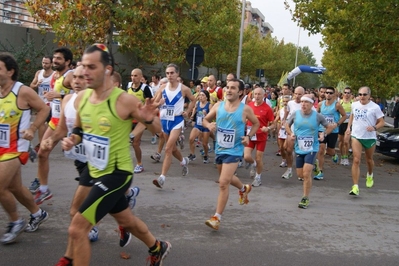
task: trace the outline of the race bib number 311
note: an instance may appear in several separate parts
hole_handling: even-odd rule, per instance
[[[85,133],[83,136],[83,142],[86,149],[86,153],[87,159],[90,164],[96,168],[100,170],[104,170],[108,163],[109,157],[109,153],[110,141],[108,137],[99,136]]]

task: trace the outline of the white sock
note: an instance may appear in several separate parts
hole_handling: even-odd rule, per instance
[[[39,189],[40,189],[41,192],[46,192],[48,189],[48,185],[40,185]]]
[[[160,178],[163,180],[165,180],[165,176],[164,175],[160,175]]]
[[[292,172],[292,168],[291,167],[287,169],[289,172]]]
[[[258,179],[262,178],[261,177],[261,174],[256,173],[256,174],[255,178]]]
[[[241,192],[245,192],[245,186],[243,184],[243,186],[240,190]]]
[[[257,165],[255,160],[254,163],[251,165],[254,167],[258,166]]]
[[[128,188],[128,193],[125,195],[128,197],[132,197],[133,195],[133,190],[129,189]]]
[[[38,216],[42,215],[42,209],[38,208],[40,209],[35,213],[32,213],[32,216],[35,218],[40,217]]]
[[[213,215],[217,217],[220,222],[221,218],[221,214],[217,213],[214,214],[216,215]]]

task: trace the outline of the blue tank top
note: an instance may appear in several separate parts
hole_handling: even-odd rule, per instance
[[[197,126],[202,126],[202,121],[205,116],[209,113],[209,107],[210,103],[208,101],[204,107],[202,107],[200,106],[200,102],[197,103],[196,114],[196,120],[195,122]],[[205,110],[205,115],[204,113]]]
[[[319,149],[318,132],[319,125],[317,119],[317,112],[312,110],[312,112],[309,116],[305,117],[301,114],[301,110],[297,110],[295,114],[294,125],[294,135],[296,136],[295,145],[295,153],[300,154],[308,154],[312,152],[318,152]]]
[[[245,132],[245,124],[243,120],[243,113],[245,104],[241,103],[235,112],[227,112],[225,109],[225,102],[222,101],[217,111],[217,116],[216,120],[217,128],[216,136],[217,140],[216,145],[216,155],[225,154],[235,156],[243,156],[244,148],[243,144],[241,142]]]
[[[321,104],[320,113],[325,117],[326,121],[330,124],[337,123],[340,119],[340,114],[336,109],[336,105],[337,101],[334,101],[330,106],[326,106],[326,105],[324,100]],[[320,126],[319,129],[320,132],[324,132],[326,127]],[[337,126],[331,133],[338,133],[339,129]]]

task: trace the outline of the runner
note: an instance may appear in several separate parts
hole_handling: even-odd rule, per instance
[[[384,115],[379,106],[370,100],[371,90],[369,87],[361,87],[358,91],[359,101],[352,103],[351,112],[346,133],[346,135],[351,136],[353,155],[352,175],[353,185],[349,195],[359,196],[359,189],[360,163],[363,147],[365,150],[365,155],[367,166],[366,185],[367,189],[373,187],[374,183],[373,169],[374,165],[373,155],[375,150],[376,138],[376,131],[385,126]]]
[[[88,161],[89,175],[96,180],[87,197],[73,218],[68,232],[72,238],[74,265],[90,265],[90,245],[87,236],[92,226],[98,223],[107,213],[111,214],[118,223],[149,247],[149,256],[150,265],[160,265],[171,249],[171,243],[157,240],[150,232],[147,226],[128,209],[128,203],[124,194],[131,184],[133,177],[133,165],[128,144],[128,136],[131,129],[131,119],[134,118],[147,125],[148,129],[154,133],[160,130],[159,119],[156,115],[157,106],[163,101],[155,102],[148,99],[143,106],[137,98],[126,93],[122,90],[113,86],[111,76],[113,72],[113,58],[104,44],[94,44],[85,50],[82,60],[85,79],[90,90],[86,90],[78,95],[76,100],[77,112],[77,119],[71,136],[62,141],[62,148],[68,151],[83,140],[85,147]]]
[[[334,125],[327,122],[323,115],[314,110],[313,104],[314,102],[312,94],[306,94],[300,98],[301,105],[301,109],[294,112],[290,117],[286,123],[285,126],[287,133],[287,139],[289,138],[295,143],[296,163],[296,169],[298,177],[303,177],[303,196],[298,205],[299,208],[307,209],[309,202],[309,196],[312,185],[312,177],[311,177],[313,166],[319,147],[319,141],[321,141],[333,130]],[[318,129],[321,124],[328,129],[319,137]],[[290,130],[292,125],[294,125],[294,131]]]
[[[0,53],[0,107],[1,105],[0,122],[0,202],[10,221],[7,227],[7,231],[0,239],[1,244],[8,244],[14,242],[19,234],[23,232],[33,232],[37,230],[40,224],[47,220],[49,216],[46,211],[43,210],[36,205],[29,190],[22,185],[21,174],[21,165],[26,164],[29,158],[28,150],[30,141],[34,138],[34,135],[39,126],[45,122],[49,112],[49,108],[32,89],[17,81],[19,73],[19,67],[14,57],[8,53]],[[16,200],[31,212],[29,224],[18,214]],[[30,124],[31,114],[31,108],[37,111],[36,119]]]
[[[246,162],[250,164],[251,169],[250,172],[250,176],[254,178],[252,185],[256,187],[261,185],[261,174],[263,170],[263,156],[267,141],[269,132],[270,132],[275,128],[273,111],[268,104],[264,102],[265,92],[261,87],[254,89],[253,93],[254,95],[254,101],[249,102],[248,105],[253,111],[259,121],[260,125],[259,128],[250,140],[248,145],[244,149],[244,158]],[[251,132],[252,125],[251,121],[247,121],[247,132]],[[252,152],[256,147],[255,161],[252,157]]]
[[[184,126],[184,116],[187,117],[192,111],[195,104],[195,99],[191,92],[190,88],[182,84],[178,81],[179,73],[179,69],[177,65],[173,64],[169,64],[166,69],[166,75],[168,79],[168,83],[160,88],[158,94],[155,98],[155,101],[159,101],[162,97],[165,101],[160,111],[160,116],[162,124],[162,131],[166,141],[165,158],[162,167],[161,175],[156,179],[153,180],[153,184],[159,188],[163,188],[165,181],[166,175],[170,167],[173,156],[179,161],[182,167],[182,175],[185,176],[188,174],[188,167],[189,159],[182,156],[180,150],[177,150],[176,143]],[[183,110],[185,98],[189,99],[190,103],[186,112]]]
[[[248,196],[251,190],[251,185],[248,184],[244,185],[235,174],[239,162],[244,152],[244,146],[248,145],[249,141],[256,133],[259,127],[259,121],[251,108],[240,101],[240,96],[244,91],[244,84],[241,80],[233,79],[227,82],[225,100],[217,103],[207,116],[203,120],[203,126],[208,128],[211,131],[217,132],[216,157],[216,162],[219,173],[219,194],[217,202],[216,213],[204,224],[218,231],[223,212],[227,203],[229,195],[229,185],[236,187],[239,191],[239,204],[241,205],[249,203]],[[252,123],[252,127],[245,137],[245,123],[247,119]],[[212,122],[215,117],[217,122]]]

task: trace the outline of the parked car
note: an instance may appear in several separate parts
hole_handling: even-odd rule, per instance
[[[399,128],[393,129],[395,128],[387,128],[377,132],[377,134],[376,151],[387,156],[394,157],[399,159]]]

